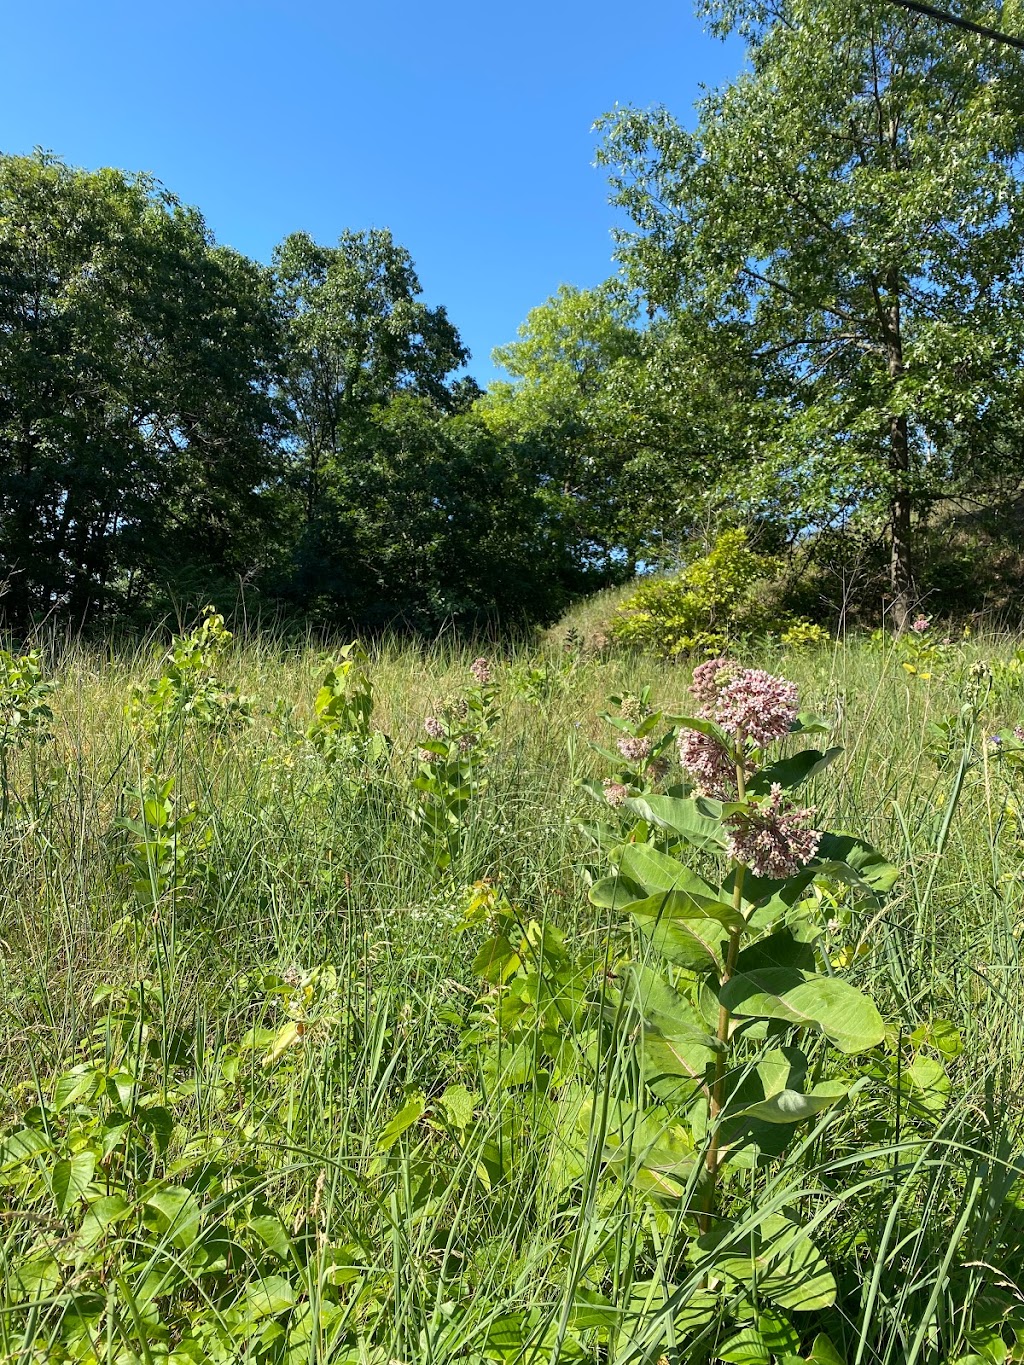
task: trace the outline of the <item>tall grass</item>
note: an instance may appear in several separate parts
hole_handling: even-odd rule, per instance
[[[114,1057],[120,1043],[93,1033],[109,1006],[100,989],[147,982],[148,1085],[171,1096],[176,1128],[169,1160],[204,1133],[251,1161],[267,1207],[288,1211],[292,1285],[314,1312],[280,1359],[406,1361],[670,1357],[687,1339],[690,1360],[714,1359],[713,1342],[687,1336],[687,1304],[704,1286],[684,1255],[689,1233],[679,1218],[603,1181],[598,1139],[570,1197],[555,1178],[561,1137],[485,1077],[466,1031],[479,988],[473,965],[481,932],[455,932],[461,904],[432,874],[409,810],[408,780],[424,717],[462,686],[471,655],[454,644],[379,647],[371,659],[376,724],[393,739],[390,759],[355,786],[349,773],[325,767],[301,739],[331,650],[256,638],[238,642],[220,668],[222,681],[255,699],[252,724],[219,740],[184,729],[165,759],[180,811],[193,805],[210,843],[196,849],[193,872],[148,915],[132,898],[122,819],[136,817],[148,756],[124,710],[131,688],[160,671],[161,644],[105,651],[71,642],[52,648],[54,741],[17,757],[11,781],[19,800],[0,836],[0,1128],[9,1128],[94,1046]],[[1024,675],[1004,669],[985,688],[984,712],[944,764],[929,757],[929,724],[961,710],[972,661],[1013,659],[1016,641],[992,638],[960,645],[924,679],[908,674],[894,646],[855,641],[791,655],[769,646],[747,659],[798,681],[805,703],[830,718],[845,756],[813,795],[824,826],[862,833],[902,868],[896,891],[862,937],[852,976],[870,990],[897,1033],[946,1018],[962,1035],[948,1102],[930,1129],[868,1104],[839,1140],[828,1118],[803,1132],[797,1157],[749,1177],[763,1186],[759,1209],[803,1207],[841,1271],[841,1315],[829,1328],[849,1362],[934,1362],[967,1357],[992,1323],[1014,1360],[1014,1305],[1024,1301],[1024,1214],[1019,1198],[1024,1016],[1019,965],[1023,893],[1017,779],[991,758],[984,734],[1024,720]],[[485,790],[473,801],[452,886],[491,880],[524,919],[560,926],[571,948],[596,951],[619,927],[586,900],[594,852],[578,825],[592,814],[579,782],[605,771],[593,750],[608,695],[652,684],[655,703],[683,710],[687,670],[633,658],[576,657],[555,649],[510,657],[500,665],[502,723]],[[48,1288],[36,1311],[16,1311],[25,1225],[49,1208],[41,1188],[30,1196],[0,1191],[0,1360],[62,1360],[55,1307],[75,1292],[71,1279]],[[269,1068],[244,1040],[282,1026],[280,982],[327,964],[338,970],[330,1007],[336,1017]],[[175,1333],[139,1348],[129,1326],[139,1267],[108,1292],[121,1306],[96,1318],[95,1359],[168,1359]],[[457,1083],[477,1097],[472,1134],[445,1120],[440,1097]],[[586,1296],[594,1287],[631,1312],[608,1332]],[[425,1097],[425,1115],[389,1143],[387,1124],[415,1096]],[[605,1098],[626,1095],[637,1081],[624,1062],[599,1077]],[[222,1311],[190,1269],[192,1313]],[[211,1197],[228,1220],[243,1197],[230,1183]],[[229,1359],[273,1359],[249,1336]],[[341,1316],[317,1308],[342,1283]],[[243,1080],[224,1084],[227,1057]]]

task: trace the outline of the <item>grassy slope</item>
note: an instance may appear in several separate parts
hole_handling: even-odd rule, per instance
[[[299,737],[328,655],[255,642],[238,647],[223,668],[223,680],[258,698],[256,723],[221,746],[192,739],[167,761],[181,805],[193,802],[212,838],[202,873],[154,918],[134,914],[117,817],[134,814],[132,792],[142,781],[140,748],[123,711],[130,686],[158,672],[158,659],[73,650],[57,662],[56,742],[15,766],[15,785],[38,793],[29,811],[0,832],[3,896],[0,902],[0,1104],[8,1124],[31,1102],[36,1084],[74,1064],[95,1017],[94,990],[144,977],[162,987],[158,1035],[201,1039],[199,1071],[213,1089],[218,1053],[256,1023],[277,1027],[282,1017],[259,985],[263,973],[334,963],[360,1026],[343,1047],[325,1040],[288,1062],[281,1088],[247,1115],[252,1138],[285,1151],[279,1192],[291,1210],[318,1199],[327,1239],[360,1243],[388,1278],[386,1327],[361,1326],[389,1358],[456,1358],[493,1306],[562,1302],[565,1226],[543,1207],[543,1162],[517,1172],[517,1196],[499,1209],[481,1188],[454,1180],[432,1203],[379,1207],[366,1179],[376,1135],[410,1092],[435,1095],[453,1080],[474,1084],[472,1058],[459,1051],[449,1016],[469,1002],[479,933],[454,934],[454,912],[435,895],[402,799],[422,718],[463,684],[469,657],[456,650],[385,649],[372,662],[379,724],[396,742],[390,769],[359,795],[325,775]],[[970,768],[951,824],[945,824],[957,765],[940,772],[924,752],[926,725],[962,705],[966,665],[974,658],[1009,657],[1012,641],[967,645],[928,682],[909,678],[896,660],[863,644],[752,659],[799,681],[804,702],[831,718],[846,755],[813,794],[824,826],[860,831],[903,867],[901,883],[854,971],[871,986],[889,1018],[910,1030],[922,1019],[949,1017],[964,1034],[964,1053],[955,1063],[954,1105],[964,1114],[1016,1105],[1024,1076],[1019,950],[1022,889],[1019,839],[1008,821],[1004,779],[986,763]],[[582,870],[591,857],[575,823],[587,810],[578,779],[605,771],[587,741],[605,737],[598,715],[610,693],[652,682],[655,699],[674,711],[683,708],[687,672],[647,660],[573,658],[553,652],[543,700],[515,695],[527,658],[504,664],[501,743],[487,792],[476,805],[459,882],[493,877],[525,916],[558,921],[573,942],[599,938],[604,927],[586,899]],[[870,1360],[907,1360],[936,1282],[940,1313],[956,1314],[958,1293],[936,1271],[960,1184],[936,1180],[933,1197],[917,1191],[916,1223],[935,1230],[885,1263],[874,1227],[861,1254],[865,1319],[850,1334]],[[985,728],[1024,721],[1024,684],[1007,678],[990,693]],[[441,1264],[454,1265],[470,1311],[454,1336]],[[180,1108],[186,1127],[216,1126],[221,1119],[197,1098]],[[297,707],[291,730],[270,714],[277,697]],[[174,1069],[164,1043],[157,1068]]]

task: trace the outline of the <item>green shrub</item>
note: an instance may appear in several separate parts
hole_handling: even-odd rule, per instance
[[[758,633],[790,624],[772,616],[778,609],[755,591],[756,585],[774,574],[775,561],[757,554],[748,546],[746,532],[740,527],[720,533],[711,551],[672,577],[657,577],[641,585],[615,612],[609,628],[614,640],[668,657],[683,654],[711,654],[721,651],[737,635]]]

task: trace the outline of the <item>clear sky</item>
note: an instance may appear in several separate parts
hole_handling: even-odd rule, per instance
[[[218,240],[265,261],[280,238],[297,229],[332,243],[345,228],[388,227],[414,257],[428,303],[444,303],[474,355],[468,369],[484,383],[494,375],[489,356],[560,283],[593,286],[612,273],[610,231],[613,220],[604,174],[594,167],[593,120],[616,104],[664,104],[687,121],[701,86],[723,83],[739,70],[740,49],[709,37],[692,14],[689,1],[523,0],[513,7],[456,0],[353,4],[348,0],[167,0],[153,4],[115,0],[49,0],[39,4],[4,4],[1,42],[6,50],[0,92],[0,150],[24,153],[39,145],[76,165],[149,171],[181,199],[199,206]]]

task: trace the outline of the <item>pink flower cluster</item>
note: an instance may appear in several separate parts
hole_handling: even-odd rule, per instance
[[[912,622],[911,629],[915,632],[919,634],[929,631],[931,624],[930,620],[922,615],[920,615]]]
[[[444,737],[445,733],[445,727],[443,721],[434,716],[428,716],[424,722],[424,729],[429,737],[436,740]]]
[[[631,762],[641,762],[649,756],[651,749],[651,741],[645,737],[625,736],[617,741],[618,752],[626,759]]]
[[[714,708],[714,719],[728,732],[751,741],[759,749],[788,735],[798,713],[798,690],[795,684],[761,670],[743,670],[719,689]]]
[[[699,666],[694,672],[691,693],[700,704],[700,714],[739,738],[750,740],[759,749],[788,735],[797,714],[798,690],[795,684],[762,670],[741,668],[731,660],[720,658]]]
[[[782,786],[773,783],[770,795],[765,801],[752,805],[748,811],[735,813],[727,819],[732,832],[727,851],[729,857],[751,868],[757,876],[782,880],[794,874],[814,857],[821,839],[820,832],[808,827],[815,811],[786,806]]]
[[[735,764],[730,756],[713,737],[688,729],[682,729],[677,742],[680,765],[693,777],[698,794],[719,799],[735,798],[737,793]]]
[[[470,672],[479,686],[484,686],[492,683],[492,675],[490,663],[485,657],[478,657],[470,667]]]
[[[614,807],[622,807],[629,795],[629,788],[623,784],[610,779],[605,779],[603,783],[604,795],[609,804]]]
[[[739,741],[750,741],[756,748],[762,748],[788,735],[797,715],[798,693],[795,684],[761,670],[745,669],[727,658],[718,658],[701,665],[694,670],[691,692],[699,704],[700,717],[715,722]],[[722,798],[736,793],[735,761],[714,739],[695,731],[684,730],[678,741],[680,764],[690,772],[701,794]]]

